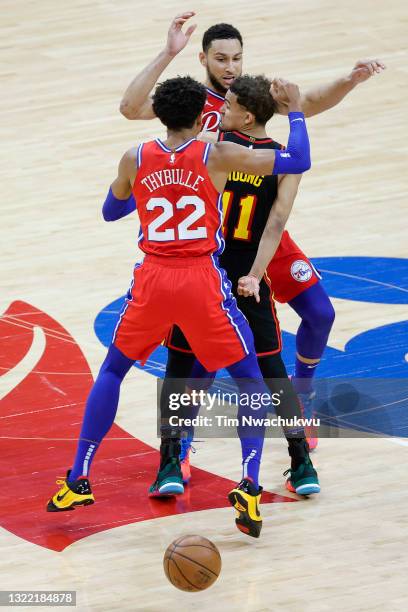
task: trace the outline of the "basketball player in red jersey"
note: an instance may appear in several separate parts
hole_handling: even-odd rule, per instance
[[[312,378],[326,346],[335,315],[333,307],[320,281],[321,277],[308,258],[290,236],[288,232],[284,230],[281,241],[267,270],[267,274],[271,281],[274,299],[282,303],[288,303],[301,318],[296,340],[297,351],[293,382],[302,400],[307,416],[311,416],[314,394],[312,387]],[[218,130],[225,95],[235,78],[241,74],[243,45],[241,35],[237,29],[228,24],[218,24],[208,29],[204,34],[199,58],[206,71],[207,100],[203,117],[203,130],[213,132]],[[196,26],[190,26],[184,33],[182,27],[195,13],[187,12],[176,17],[170,27],[166,46],[159,56],[134,79],[124,94],[120,107],[121,113],[129,119],[149,119],[154,117],[149,94],[162,72],[172,60],[187,44]],[[357,85],[385,68],[384,64],[376,60],[358,61],[351,73],[326,85],[320,86],[301,96],[302,109],[307,117],[327,110],[336,105]],[[283,80],[275,79],[274,85],[278,113],[287,114],[287,101],[281,87]],[[317,439],[313,438],[308,441],[312,450],[317,444]]]
[[[104,207],[121,211],[136,200],[140,224],[139,245],[145,254],[144,262],[135,266],[131,288],[115,329],[111,346],[88,398],[84,419],[74,464],[60,488],[48,503],[47,510],[51,512],[70,510],[76,506],[93,504],[94,499],[88,478],[90,466],[99,445],[113,423],[117,410],[121,382],[136,360],[145,361],[173,325],[178,324],[201,363],[209,370],[226,367],[245,397],[263,392],[262,377],[257,362],[252,334],[247,321],[238,308],[225,272],[218,264],[218,256],[223,251],[221,194],[232,169],[255,174],[300,174],[310,168],[310,148],[303,113],[299,112],[300,98],[298,87],[290,84],[286,88],[291,106],[289,115],[290,131],[287,151],[245,149],[233,143],[206,144],[195,139],[201,128],[202,115],[207,93],[204,86],[189,77],[179,77],[165,82],[157,88],[153,101],[155,113],[167,128],[168,135],[165,141],[157,139],[130,150],[121,158],[117,179],[113,182]],[[258,482],[264,432],[263,425],[247,426],[243,418],[252,414],[245,401],[238,409],[238,429],[243,455],[243,478],[228,496],[237,511],[236,524],[242,532],[259,538],[262,522],[259,510],[259,502],[262,490]],[[159,478],[151,487],[151,494],[167,492],[165,473],[171,476],[168,492],[173,494],[175,486],[183,489],[179,458],[181,437],[174,427],[163,427]],[[318,477],[313,469],[316,486]],[[192,321],[191,312],[197,314]]]

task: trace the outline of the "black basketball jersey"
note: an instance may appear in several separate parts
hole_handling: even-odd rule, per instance
[[[223,194],[223,232],[226,244],[226,250],[256,251],[258,246],[273,203],[277,195],[278,185],[277,176],[258,176],[237,172],[230,172]],[[284,147],[270,138],[255,138],[236,131],[230,132],[221,132],[219,140],[232,142],[252,148],[273,149],[283,149]]]

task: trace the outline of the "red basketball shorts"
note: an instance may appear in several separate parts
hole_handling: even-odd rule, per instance
[[[311,262],[292,239],[287,231],[284,231],[282,238],[274,257],[269,264],[266,271],[267,281],[271,288],[273,298],[281,303],[286,303],[290,301],[305,290],[318,282],[321,278]]]
[[[169,258],[150,255],[146,255],[143,263],[135,267],[133,281],[113,335],[113,344],[128,358],[145,362],[151,353],[162,341],[174,324],[178,325],[185,335],[195,355],[208,371],[214,371],[240,361],[250,352],[254,352],[253,337],[246,319],[239,310],[231,291],[231,285],[222,269],[218,267],[217,259],[209,256],[189,258]]]

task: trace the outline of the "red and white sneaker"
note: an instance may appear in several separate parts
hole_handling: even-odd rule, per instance
[[[302,414],[303,418],[310,419],[314,418],[314,411],[313,409],[316,396],[316,392],[312,391],[311,393],[299,393],[298,395],[300,402]],[[306,439],[308,443],[310,452],[315,450],[318,444],[318,440],[315,429],[312,425],[308,425],[304,427]]]
[[[192,438],[188,437],[181,439],[180,465],[182,474],[183,484],[188,484],[191,478],[191,472],[189,456],[190,458],[190,452],[195,452],[195,448],[191,446]]]

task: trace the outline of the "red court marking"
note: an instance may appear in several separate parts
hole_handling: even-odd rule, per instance
[[[45,351],[31,373],[0,401],[0,525],[21,538],[52,550],[61,551],[74,542],[93,534],[119,526],[171,515],[229,506],[225,496],[235,482],[197,468],[192,468],[193,480],[184,495],[169,499],[149,499],[146,490],[154,479],[159,459],[159,452],[114,424],[101,447],[93,465],[92,484],[96,500],[94,505],[72,511],[52,514],[45,511],[47,500],[57,491],[56,478],[64,476],[73,459],[86,399],[93,381],[91,371],[84,355],[70,334],[47,314],[21,301],[15,301],[0,319],[0,375],[4,375],[29,352],[33,339],[33,325],[42,328],[46,337]],[[265,492],[262,503],[293,502],[293,498]]]

